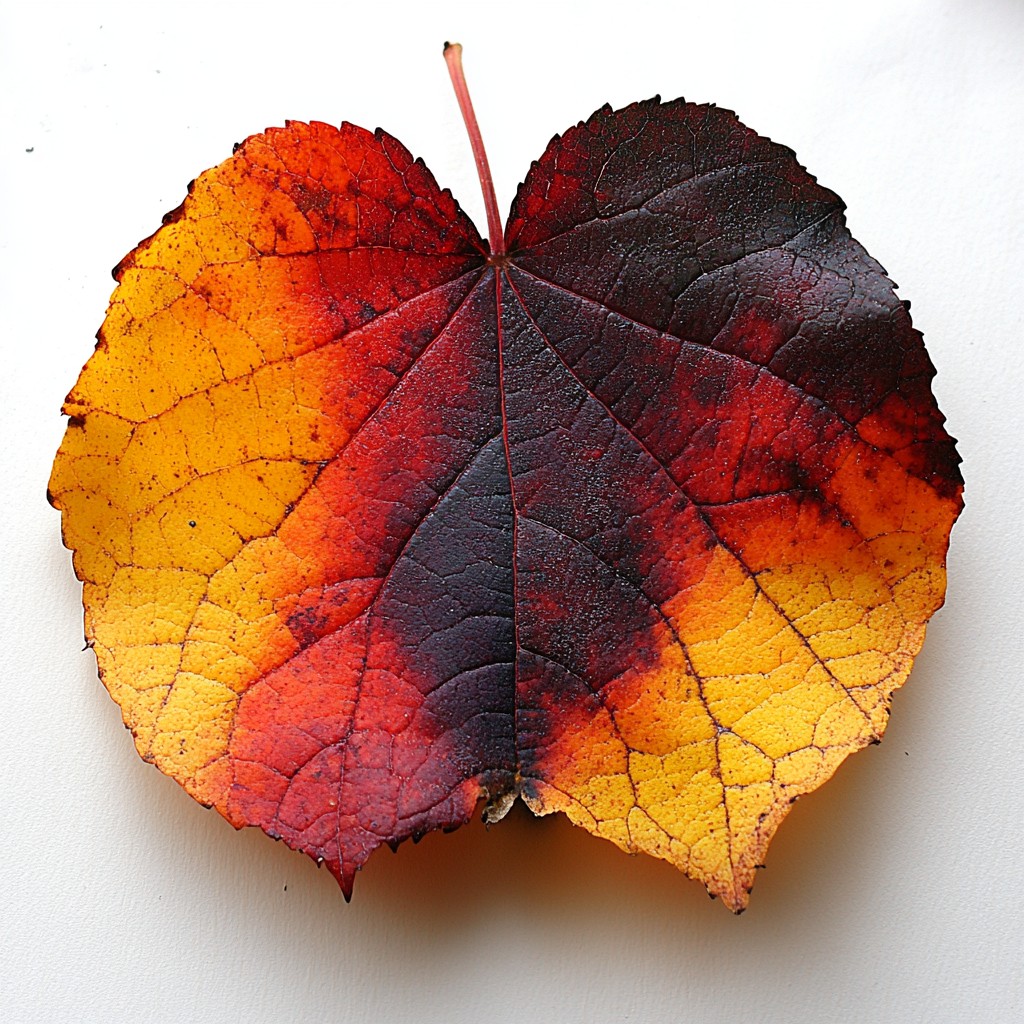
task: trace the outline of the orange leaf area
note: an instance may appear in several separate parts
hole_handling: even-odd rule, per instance
[[[228,161],[198,177],[184,204],[124,261],[98,345],[64,407],[71,420],[50,483],[84,591],[87,637],[141,754],[237,826],[256,825],[328,865],[349,895],[355,874],[376,847],[465,823],[482,800],[492,821],[520,794],[536,813],[556,811],[623,848],[668,859],[739,911],[791,801],[823,784],[848,754],[882,737],[893,691],[903,683],[944,593],[948,534],[962,504],[958,459],[930,392],[931,363],[889,281],[845,229],[840,203],[779,148],[716,108],[652,102],[598,114],[553,142],[519,190],[506,233],[508,255],[496,259],[449,194],[387,133],[296,123],[250,138]]]

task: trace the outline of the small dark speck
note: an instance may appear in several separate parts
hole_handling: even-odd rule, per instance
[[[287,892],[288,887],[286,883],[283,888],[283,891]]]
[[[905,751],[905,756],[909,756],[909,752],[907,751]]]
[[[30,153],[34,152],[34,147],[27,147],[25,150],[26,153]]]
[[[189,527],[194,528],[196,527],[196,521],[192,520],[191,519],[188,523]]]

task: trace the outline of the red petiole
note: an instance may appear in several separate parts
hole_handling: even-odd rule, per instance
[[[461,56],[463,47],[457,43],[445,43],[444,55],[471,143],[483,195],[487,218],[492,264],[501,261],[506,254],[504,235],[499,214],[493,183],[486,153],[463,72]]]

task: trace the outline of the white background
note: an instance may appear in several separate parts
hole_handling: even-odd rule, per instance
[[[1024,300],[1024,5],[1016,1],[804,3],[425,3],[207,3],[4,4],[2,17],[1,436],[3,645],[0,735],[5,830],[0,845],[0,1015],[10,1021],[700,1021],[704,1022],[1017,1021],[1024,1010],[1024,884],[1024,608],[1021,305]],[[947,607],[938,614],[882,745],[855,756],[823,790],[801,802],[779,832],[746,914],[736,919],[670,866],[626,855],[560,821],[515,814],[488,833],[480,825],[373,856],[348,906],[325,871],[252,830],[239,834],[138,758],[82,647],[80,595],[44,487],[64,427],[58,407],[89,353],[112,286],[108,270],[182,198],[189,179],[229,155],[232,143],[288,117],[384,126],[422,157],[486,230],[471,159],[440,54],[446,37],[465,43],[465,61],[503,206],[548,139],[608,101],[617,106],[657,93],[730,106],[753,128],[793,147],[812,173],[847,200],[851,229],[898,282],[940,372],[934,386],[964,458],[967,509],[953,534]]]

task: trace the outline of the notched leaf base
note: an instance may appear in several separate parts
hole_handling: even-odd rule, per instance
[[[515,788],[496,795],[489,795],[482,814],[482,820],[488,825],[497,824],[509,813],[519,795]]]

